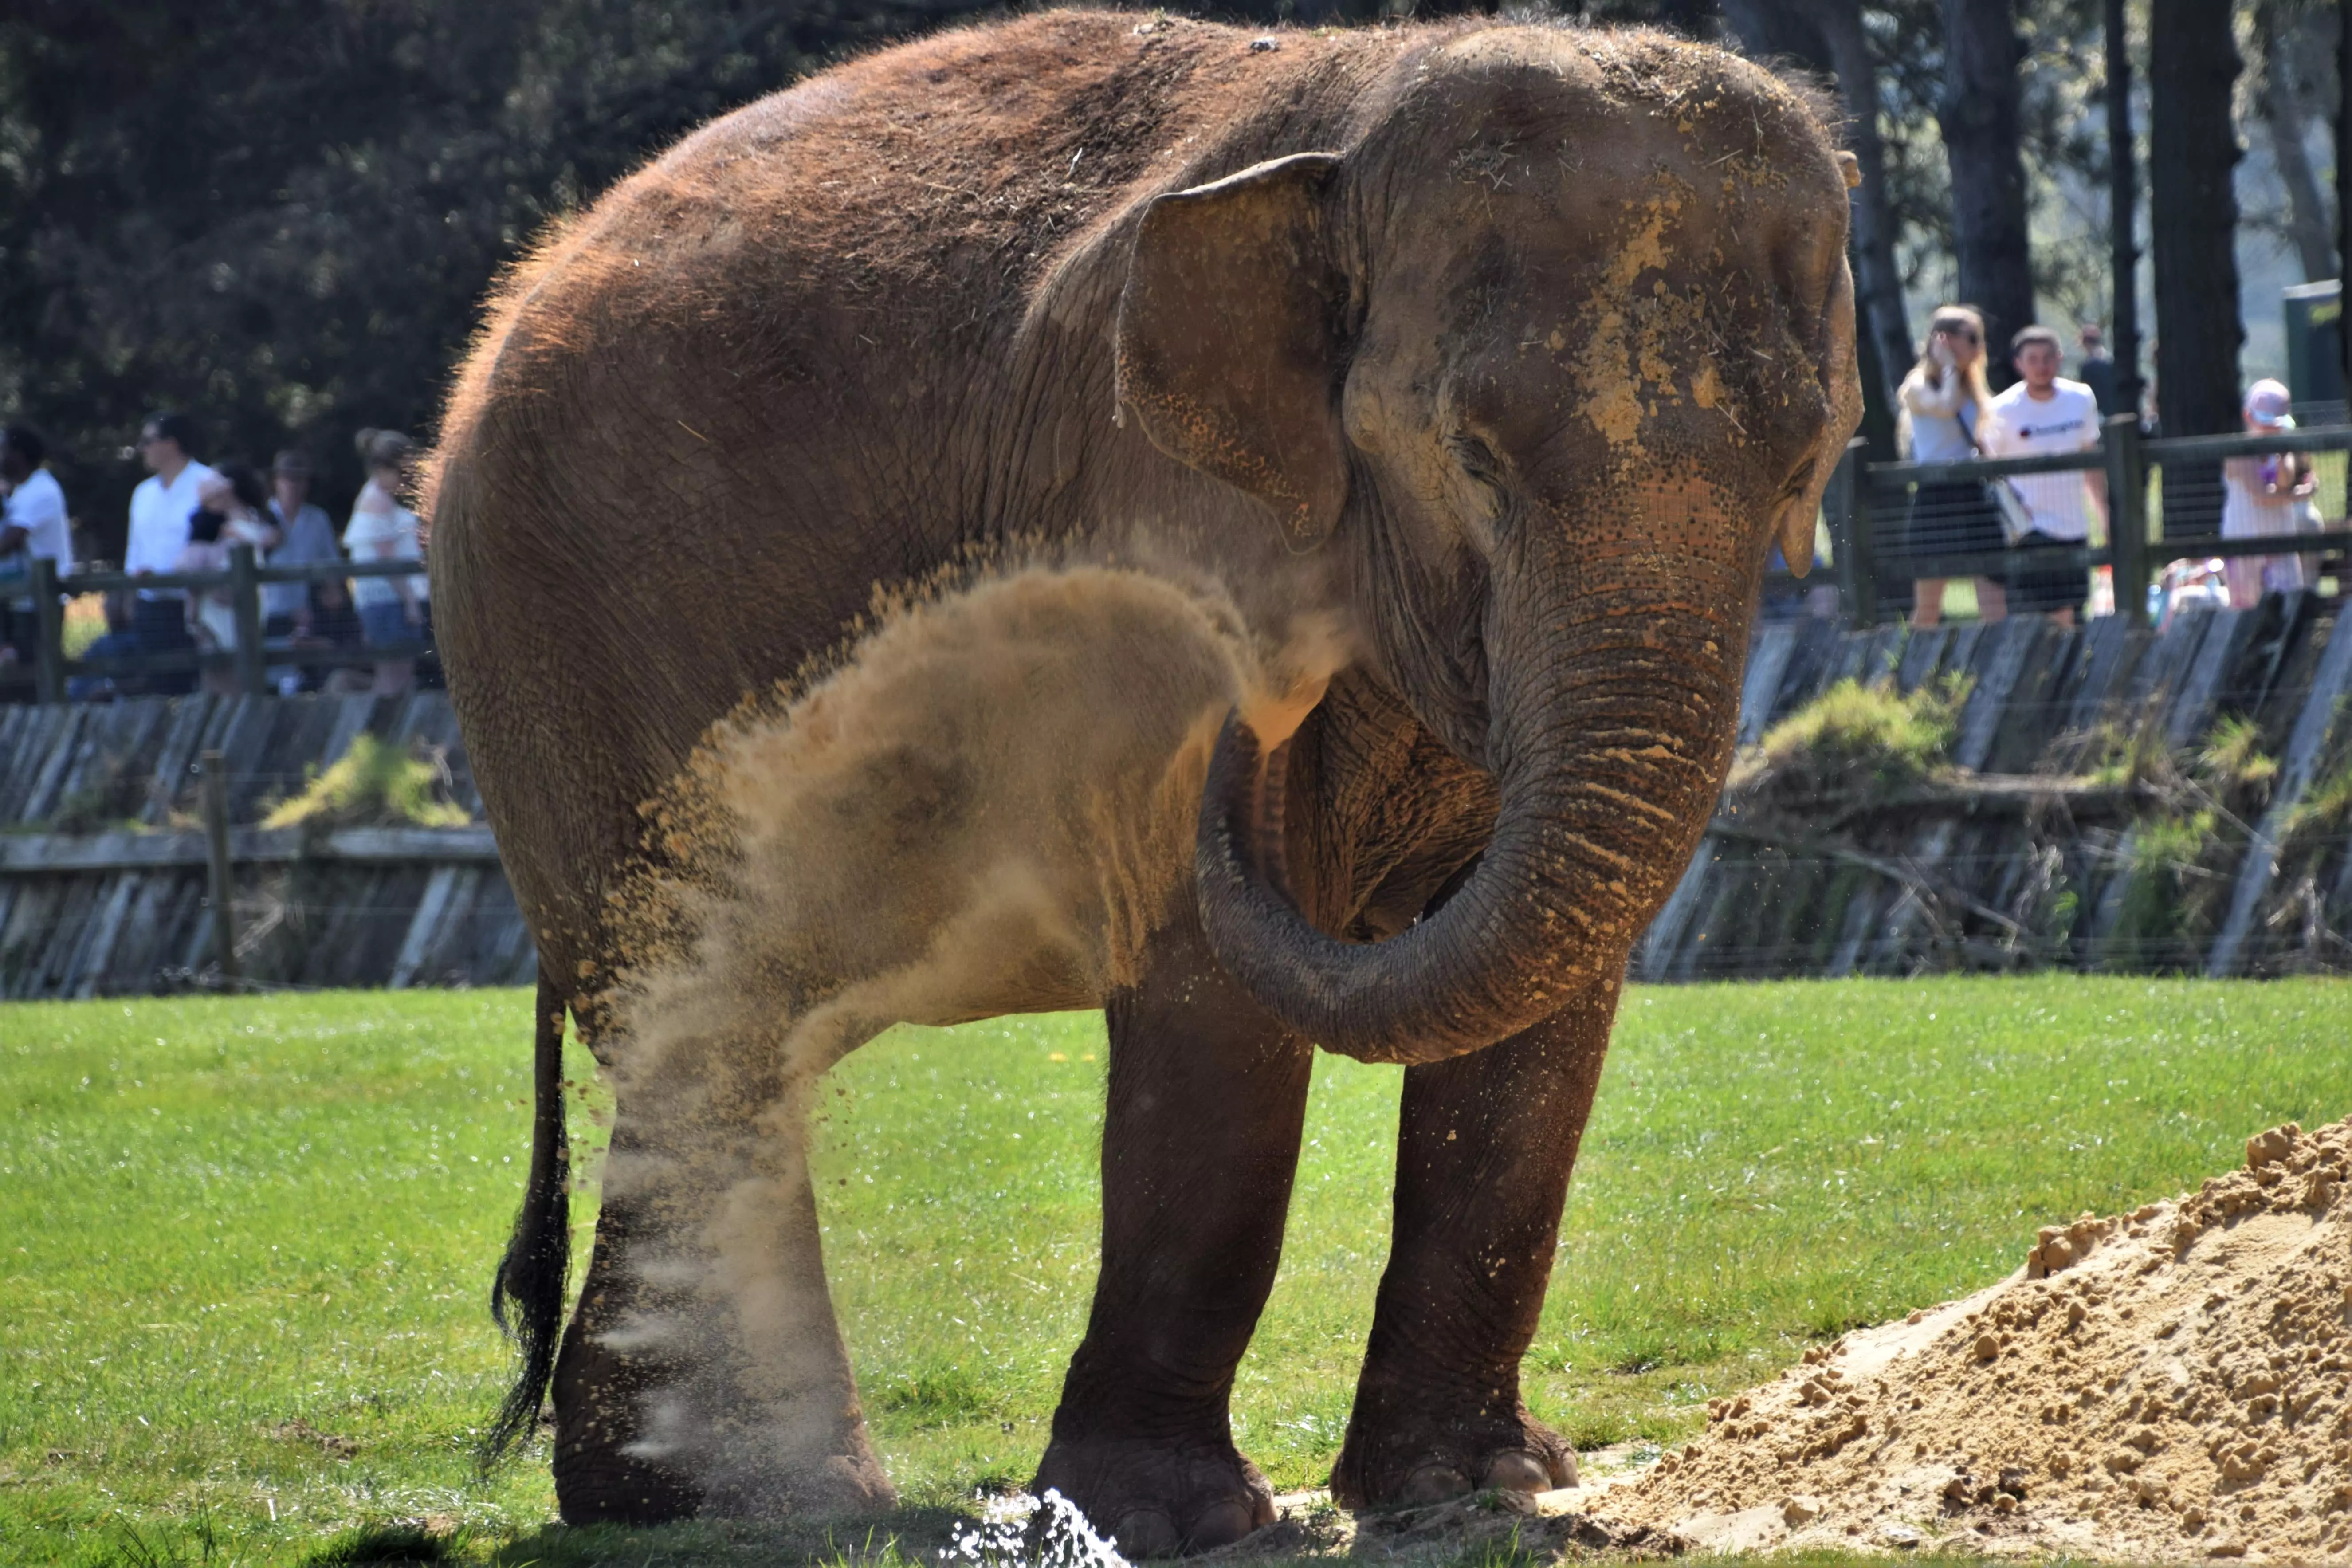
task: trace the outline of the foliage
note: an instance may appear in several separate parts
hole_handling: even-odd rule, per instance
[[[2277,759],[2261,752],[2262,734],[2260,726],[2252,718],[2241,715],[2228,715],[2218,720],[2195,755],[2195,772],[2213,787],[2232,791],[2252,791],[2255,786],[2266,786],[2278,772]]]
[[[309,446],[339,500],[360,481],[350,437],[363,425],[426,431],[489,279],[538,233],[700,121],[775,89],[842,51],[972,7],[908,0],[822,0],[783,8],[741,0],[253,0],[235,5],[189,5],[168,0],[26,0],[0,11],[0,415],[46,430],[71,501],[118,558],[128,492],[140,475],[128,447],[144,409],[179,406],[207,429],[202,455],[261,460],[287,443]]]
[[[2292,839],[2342,832],[2352,826],[2352,757],[2347,757],[2336,769],[2311,785],[2285,816],[2286,835]]]
[[[1819,804],[1825,797],[1868,796],[1928,778],[1944,766],[1969,688],[1966,676],[1948,674],[1904,694],[1885,676],[1866,684],[1849,677],[1769,729],[1732,777],[1731,789],[1739,794],[1805,795]]]
[[[2193,963],[2226,912],[2236,869],[2253,838],[2252,830],[2278,770],[2277,759],[2261,750],[2261,726],[2250,717],[2224,714],[2185,756],[2176,756],[2164,745],[2152,721],[2130,736],[2120,766],[2147,803],[2124,840],[2125,878],[2111,941],[2137,956],[2141,967],[2158,969]]]
[[[980,1481],[1031,1475],[1094,1279],[1104,1046],[1098,1016],[1075,1015],[893,1034],[836,1068],[817,1163],[830,1265],[847,1338],[868,1392],[937,1390],[938,1399],[867,1409],[908,1505],[891,1520],[793,1534],[709,1524],[643,1531],[553,1527],[544,1446],[485,1478],[469,1456],[508,1371],[482,1300],[529,1155],[528,991],[148,1000],[0,1006],[0,1562],[113,1565],[131,1530],[163,1561],[200,1562],[196,1521],[217,1533],[216,1561],[293,1568],[356,1530],[424,1529],[457,1563],[929,1563]],[[1706,1399],[1769,1376],[1813,1340],[1978,1288],[2010,1271],[2048,1218],[2126,1208],[2237,1163],[2248,1131],[2293,1118],[2309,1126],[2352,1111],[2351,1002],[2340,983],[2224,984],[2055,975],[2022,979],[1774,984],[1630,991],[1570,1199],[1551,1296],[1525,1372],[1530,1405],[1581,1444],[1677,1440],[1702,1424]],[[1385,1247],[1400,1069],[1319,1058],[1279,1282],[1235,1387],[1236,1437],[1280,1489],[1320,1482],[1342,1434]]]
[[[471,820],[465,808],[446,799],[447,770],[437,759],[430,761],[362,732],[341,759],[310,778],[302,792],[276,805],[262,816],[263,828],[304,827],[314,829],[382,826],[457,826]]]

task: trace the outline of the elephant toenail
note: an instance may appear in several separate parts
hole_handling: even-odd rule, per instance
[[[1115,1542],[1121,1554],[1132,1560],[1175,1556],[1181,1543],[1170,1515],[1158,1509],[1138,1509],[1121,1516],[1113,1533]]]
[[[1246,1502],[1237,1500],[1229,1500],[1210,1506],[1195,1519],[1185,1543],[1187,1552],[1202,1552],[1231,1544],[1251,1532],[1256,1523],[1252,1508]]]
[[[1471,1489],[1468,1481],[1461,1471],[1449,1464],[1433,1462],[1417,1467],[1408,1477],[1402,1489],[1402,1501],[1411,1504],[1423,1504],[1440,1501],[1465,1494]]]
[[[1550,1489],[1552,1483],[1549,1470],[1535,1455],[1522,1451],[1507,1451],[1494,1456],[1486,1468],[1483,1485],[1489,1489],[1534,1493]]]

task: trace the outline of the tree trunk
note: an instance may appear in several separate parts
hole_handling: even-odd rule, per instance
[[[1989,321],[1988,372],[1997,388],[2012,379],[2005,346],[2012,334],[2035,320],[2019,112],[2021,46],[2013,26],[2010,0],[1945,0],[1947,79],[1937,115],[1949,162],[1954,241],[1960,296],[1984,311]]]
[[[2277,170],[2288,198],[2287,224],[2306,282],[2336,277],[2331,218],[2314,172],[2304,139],[2311,116],[2303,82],[2305,50],[2315,41],[2302,16],[2278,0],[2261,0],[2254,12],[2254,37],[2263,75],[2262,106]]]
[[[2158,421],[2166,437],[2225,433],[2239,430],[2239,351],[2242,341],[2234,246],[2237,214],[2231,174],[2240,155],[2231,114],[2232,94],[2241,62],[2232,39],[2231,0],[2151,0],[2149,45],[2151,217],[2157,324]],[[2218,470],[2211,465],[2168,464],[2164,475],[2164,524],[2168,540],[2217,533],[2221,496]]]
[[[1853,250],[1855,262],[1857,302],[1889,388],[1904,375],[1918,353],[1911,336],[1895,250],[1896,223],[1889,205],[1885,153],[1878,125],[1879,85],[1859,0],[1824,0],[1813,12],[1850,117],[1849,141],[1863,176],[1853,200]]]
[[[1910,335],[1901,276],[1894,250],[1897,224],[1890,208],[1884,149],[1877,122],[1878,80],[1857,0],[1724,0],[1724,16],[1745,52],[1753,58],[1786,57],[1835,78],[1849,117],[1848,143],[1856,157],[1863,181],[1852,195],[1851,258],[1855,279],[1859,366],[1864,382],[1865,409],[1862,429],[1875,460],[1894,459],[1895,389],[1918,353]]]

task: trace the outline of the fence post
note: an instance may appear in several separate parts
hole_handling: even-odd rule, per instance
[[[223,752],[207,749],[201,753],[200,795],[206,842],[210,906],[216,959],[223,980],[233,984],[237,977],[234,906],[234,885],[230,849],[226,766]]]
[[[1868,443],[1858,437],[1848,444],[1827,490],[1827,510],[1834,550],[1842,611],[1850,626],[1867,629],[1877,622],[1875,564],[1865,459]]]
[[[263,629],[256,553],[252,544],[240,542],[230,546],[230,586],[236,642],[235,660],[238,688],[250,695],[267,692]]]
[[[2104,426],[2104,457],[2107,489],[2113,587],[2117,613],[2134,629],[2147,628],[2149,564],[2144,458],[2137,414],[2124,413],[2109,416]]]
[[[47,557],[35,557],[31,563],[31,593],[35,610],[37,642],[35,659],[36,694],[37,702],[55,704],[66,701],[66,681],[63,646],[63,616],[56,560]]]

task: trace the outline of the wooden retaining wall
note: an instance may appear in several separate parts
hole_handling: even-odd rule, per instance
[[[208,749],[224,752],[234,834],[240,970],[261,984],[310,987],[523,983],[535,976],[535,953],[485,828],[262,832],[252,826],[276,799],[299,792],[310,774],[339,759],[362,732],[439,755],[449,773],[449,796],[476,815],[480,807],[446,695],[430,691],[399,699],[251,696],[140,699],[110,705],[0,706],[0,998],[136,994],[184,985],[213,961],[203,837],[196,829],[196,759]]]
[[[2066,631],[2034,616],[1914,633],[1898,626],[1850,634],[1823,620],[1760,627],[1748,662],[1739,735],[1743,746],[1842,678],[1888,676],[1906,692],[1948,671],[1969,678],[1953,757],[1979,778],[1880,803],[1869,842],[1748,821],[1727,806],[1633,960],[1633,978],[1655,981],[2053,966],[2242,974],[2352,966],[2352,857],[2339,836],[2314,859],[2307,842],[2280,868],[2297,802],[2352,753],[2352,632],[2333,601],[2295,594],[2246,610],[2186,614],[2161,634],[2134,632],[2114,618]],[[259,831],[257,817],[366,733],[441,755],[454,800],[478,815],[479,804],[446,698],[426,692],[398,700],[261,697],[148,699],[105,706],[0,707],[0,998],[143,993],[189,984],[212,960],[194,763],[205,750],[222,750],[229,774],[242,973],[265,985],[328,986],[527,983],[535,954],[485,829],[349,829],[330,835]],[[2144,804],[2125,789],[2063,785],[2047,776],[2053,748],[2097,723],[2150,727],[2174,748],[2193,747],[2224,713],[2253,718],[2280,768],[2266,807],[2229,864],[2197,873],[2229,884],[2210,928],[2151,935],[2126,928]]]
[[[2352,629],[2333,601],[2301,594],[2269,598],[2254,609],[2184,614],[2161,634],[2135,632],[2113,618],[2068,631],[2037,617],[1913,632],[1898,626],[1850,635],[1823,621],[1768,626],[1758,633],[1748,670],[1739,737],[1744,746],[1842,678],[1889,675],[1906,693],[1948,671],[1970,679],[1952,759],[1996,787],[1936,791],[1884,805],[1866,853],[1847,836],[1752,827],[1728,804],[1633,958],[1632,977],[1648,981],[2042,967],[2245,974],[2352,967],[2352,861],[2340,829],[2316,851],[2298,840],[2294,878],[2282,877],[2278,855],[2304,794],[2346,758],[2352,715]],[[2097,724],[2147,731],[2178,751],[2195,747],[2225,714],[2256,721],[2263,752],[2280,763],[2266,810],[2228,864],[2189,873],[2228,883],[2227,917],[2214,929],[2146,931],[2125,921],[2148,805],[2126,789],[2072,789],[2047,776],[2052,752]]]

